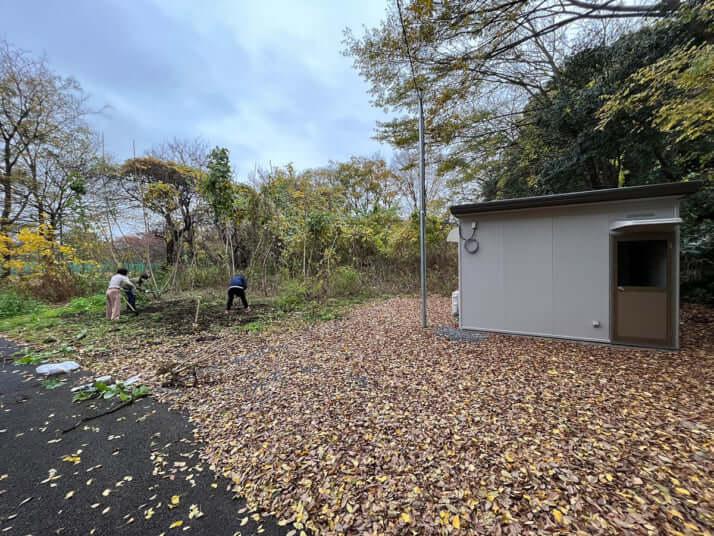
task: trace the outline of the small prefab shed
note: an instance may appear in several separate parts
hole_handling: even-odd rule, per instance
[[[679,198],[699,190],[700,183],[671,183],[485,202],[452,206],[450,211],[458,220],[459,264],[459,322],[462,329],[520,334],[671,348],[678,348],[679,268]]]

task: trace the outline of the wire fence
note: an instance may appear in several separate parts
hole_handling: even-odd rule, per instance
[[[117,264],[112,262],[99,264],[70,263],[70,267],[72,271],[77,273],[100,272],[107,272],[116,270]],[[143,273],[149,271],[149,265],[142,262],[135,262],[131,263],[122,263],[121,266],[125,268],[130,272],[135,273]],[[155,271],[159,269],[160,265],[157,263],[151,263],[151,270]]]

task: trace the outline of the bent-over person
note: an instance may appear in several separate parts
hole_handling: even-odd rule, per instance
[[[245,312],[249,312],[252,310],[249,306],[245,295],[245,291],[247,288],[247,279],[242,275],[236,275],[231,280],[229,285],[226,309],[226,314],[230,314],[233,301],[236,296],[239,297],[243,304]]]
[[[136,314],[138,314],[138,310],[136,306],[136,297],[132,288],[124,288],[127,300],[130,310]],[[138,280],[135,287],[137,291],[148,292],[142,288],[143,283],[149,279],[149,274],[143,273]]]
[[[106,292],[107,301],[106,304],[106,316],[107,320],[116,320],[120,318],[121,308],[121,290],[122,286],[133,289],[136,286],[127,278],[128,270],[125,268],[119,268],[116,274],[113,275],[110,281],[109,286]]]

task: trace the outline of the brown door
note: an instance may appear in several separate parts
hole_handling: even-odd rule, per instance
[[[613,318],[613,342],[658,346],[673,346],[672,309],[673,294],[672,290],[673,246],[674,235],[670,233],[647,234],[631,232],[615,235],[613,242],[613,276],[612,280]]]

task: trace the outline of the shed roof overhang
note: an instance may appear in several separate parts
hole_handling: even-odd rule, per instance
[[[697,192],[702,186],[702,182],[679,182],[670,183],[586,191],[579,192],[509,199],[451,206],[450,210],[453,215],[458,218],[476,214],[524,209],[606,202],[662,197],[680,197]]]
[[[610,231],[615,232],[628,231],[626,232],[643,231],[661,231],[670,229],[676,225],[681,224],[683,220],[677,216],[672,218],[659,218],[632,220],[619,220],[615,221],[610,224]]]

